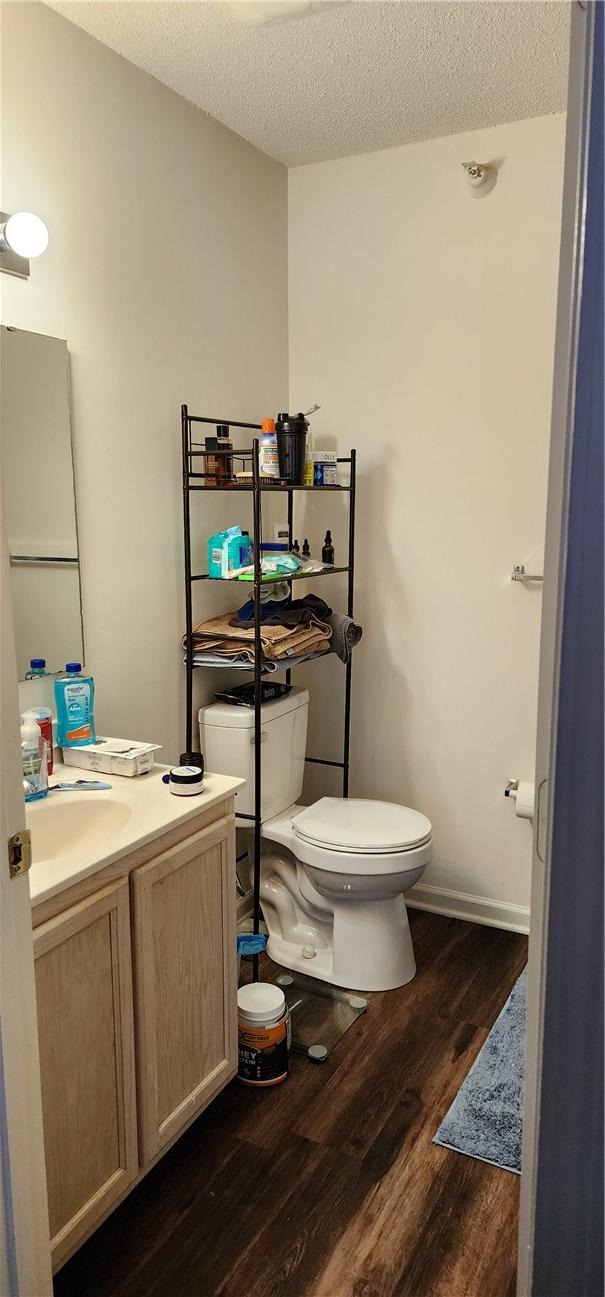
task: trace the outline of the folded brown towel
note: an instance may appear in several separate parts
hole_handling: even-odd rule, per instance
[[[310,624],[299,626],[288,626],[269,624],[261,624],[261,643],[263,656],[271,660],[279,660],[310,653],[321,653],[329,650],[332,631],[328,624],[317,620]],[[228,612],[217,617],[208,619],[194,628],[192,637],[194,649],[198,651],[210,651],[225,657],[238,653],[246,654],[250,661],[254,662],[254,627],[247,628],[232,624],[234,613]]]

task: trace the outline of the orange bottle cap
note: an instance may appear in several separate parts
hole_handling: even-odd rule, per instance
[[[275,422],[273,418],[266,418],[262,423],[262,432],[275,432]]]

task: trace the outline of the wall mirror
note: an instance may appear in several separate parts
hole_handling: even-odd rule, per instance
[[[67,345],[66,341],[2,325],[0,343],[1,396],[0,405],[2,496],[5,536],[9,552],[11,586],[19,679],[25,678],[32,659],[45,659],[47,673],[61,671],[68,660],[83,660],[84,652],[74,473],[70,416]]]

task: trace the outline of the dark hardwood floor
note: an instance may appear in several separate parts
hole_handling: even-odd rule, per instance
[[[275,1089],[252,1091],[233,1082],[55,1278],[55,1297],[514,1297],[519,1179],[514,1175],[431,1144],[432,1138],[525,963],[527,940],[514,934],[414,911],[410,914],[418,968],[415,981],[399,991],[370,995],[370,1006],[321,1067],[294,1055],[290,1080]]]

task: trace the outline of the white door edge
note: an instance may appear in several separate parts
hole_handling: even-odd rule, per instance
[[[17,674],[9,580],[8,553],[3,533],[0,546],[0,790],[1,820],[0,853],[0,1283],[3,1297],[53,1297],[42,1119],[40,1072],[29,885],[28,875],[9,879],[8,838],[26,826],[19,762],[19,723]]]

